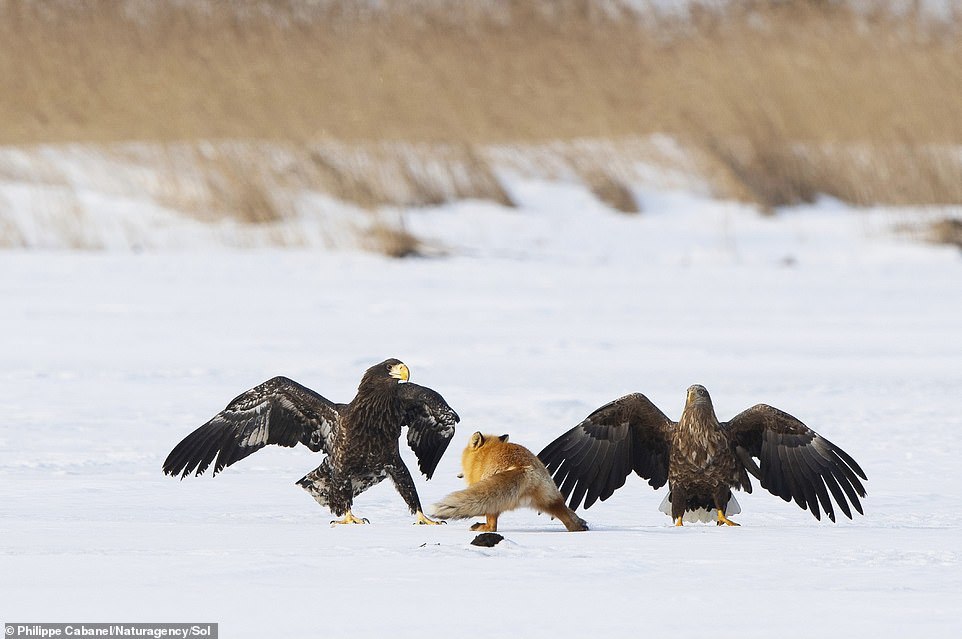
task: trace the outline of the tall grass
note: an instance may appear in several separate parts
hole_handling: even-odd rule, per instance
[[[931,22],[919,13],[855,12],[838,2],[731,1],[725,11],[693,10],[684,16],[639,16],[604,8],[622,5],[590,0],[519,0],[483,3],[423,2],[372,13],[353,1],[179,2],[0,0],[0,144],[139,141],[185,142],[219,139],[272,140],[305,146],[328,139],[365,148],[384,140],[463,150],[440,159],[477,172],[482,196],[509,202],[484,161],[470,162],[470,154],[486,146],[589,138],[620,139],[667,132],[701,155],[719,193],[750,199],[768,209],[827,193],[855,203],[962,203],[960,158],[951,148],[962,144],[962,18]],[[416,187],[404,194],[379,192],[328,155],[314,154],[311,167],[301,167],[337,195],[369,206],[397,202],[428,204],[452,197],[414,174],[404,179]],[[210,168],[211,188],[239,200],[230,206],[254,221],[270,221],[280,215],[255,167],[231,165]],[[584,174],[599,195],[630,211],[633,203],[617,174]]]

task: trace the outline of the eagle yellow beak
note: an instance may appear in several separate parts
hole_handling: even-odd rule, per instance
[[[389,372],[390,376],[405,382],[409,380],[410,372],[407,366],[403,363],[398,363],[391,368]]]

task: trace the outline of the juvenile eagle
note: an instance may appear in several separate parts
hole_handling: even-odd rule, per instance
[[[343,518],[331,524],[368,523],[352,514],[352,498],[389,476],[419,524],[437,524],[423,514],[413,480],[400,456],[398,440],[403,426],[408,427],[407,440],[417,457],[420,470],[429,480],[453,436],[459,417],[438,393],[428,388],[407,382],[410,374],[407,366],[397,359],[389,359],[368,369],[362,377],[356,396],[349,404],[336,404],[313,391],[285,377],[275,377],[239,395],[222,411],[177,444],[164,462],[163,469],[166,474],[183,478],[192,473],[200,475],[214,462],[213,475],[269,444],[292,447],[300,443],[317,452],[322,451],[327,455],[320,465],[297,482],[321,504]]]
[[[737,488],[752,492],[751,473],[770,493],[797,504],[821,520],[820,506],[834,523],[835,511],[829,492],[845,516],[852,518],[848,500],[858,513],[863,513],[859,498],[867,494],[859,478],[868,478],[852,457],[794,417],[769,405],[759,404],[720,424],[708,393],[702,385],[693,385],[688,389],[686,405],[678,422],[673,422],[642,394],[631,394],[604,405],[538,453],[573,510],[583,501],[587,509],[598,499],[604,501],[622,486],[633,469],[656,490],[668,482],[670,515],[677,526],[699,510],[717,510],[717,524],[738,525],[726,516],[738,512],[731,490]]]

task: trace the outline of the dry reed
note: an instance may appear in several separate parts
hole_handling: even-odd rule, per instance
[[[306,148],[328,139],[366,149],[385,140],[459,150],[438,160],[473,176],[464,188],[439,185],[387,151],[375,160],[400,175],[404,190],[384,190],[379,179],[346,169],[330,154],[311,152],[299,179],[366,207],[387,204],[428,205],[460,197],[482,197],[511,204],[490,167],[474,150],[494,145],[592,138],[613,140],[666,132],[701,154],[720,194],[751,199],[767,210],[827,193],[855,203],[962,203],[962,162],[951,147],[962,144],[958,96],[962,95],[962,20],[928,23],[918,15],[857,14],[834,2],[738,2],[726,13],[699,11],[679,19],[645,20],[602,11],[603,2],[520,0],[459,12],[442,2],[417,4],[413,10],[366,14],[354,2],[305,3],[292,0],[255,3],[157,3],[0,0],[0,144],[82,142],[101,144],[131,140],[192,143],[220,139],[275,141]],[[261,167],[231,163],[207,167],[208,190],[248,221],[270,221],[286,215]],[[581,174],[598,195],[617,208],[631,209],[631,196],[620,176],[603,171]]]

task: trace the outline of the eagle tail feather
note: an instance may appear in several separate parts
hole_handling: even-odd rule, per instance
[[[687,510],[683,516],[683,521],[690,523],[698,522],[707,523],[717,522],[717,509],[711,508],[699,508],[692,510]],[[741,513],[741,508],[734,495],[732,495],[725,509],[725,517],[732,516]],[[659,511],[671,517],[671,512],[670,491],[662,501],[659,507]]]

